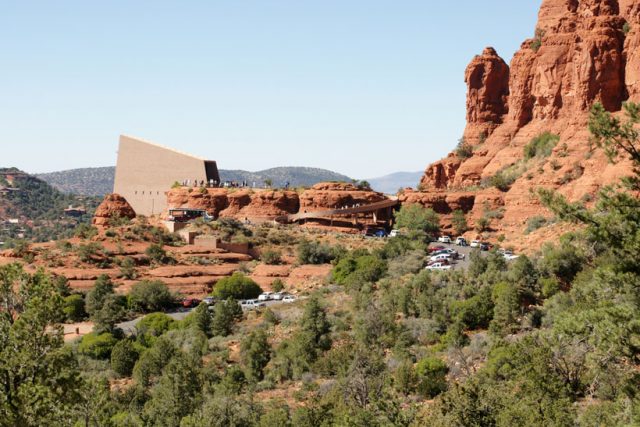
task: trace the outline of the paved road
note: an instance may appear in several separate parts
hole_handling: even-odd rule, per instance
[[[140,316],[140,317],[124,322],[117,324],[116,326],[123,330],[125,334],[132,334],[136,332],[136,326],[138,323],[145,316]],[[195,308],[188,309],[183,309],[165,313],[166,314],[173,319],[177,321],[183,320],[188,314],[192,312]],[[267,307],[277,305],[287,304],[282,301],[264,301]]]

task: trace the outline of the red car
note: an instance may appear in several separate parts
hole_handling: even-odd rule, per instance
[[[201,302],[199,299],[193,298],[186,298],[182,300],[182,303],[183,307],[188,308],[197,307],[200,303]]]
[[[444,246],[434,246],[436,247],[431,247],[428,249],[429,253],[431,253],[446,249]]]

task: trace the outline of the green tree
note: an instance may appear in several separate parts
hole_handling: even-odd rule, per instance
[[[416,375],[418,383],[418,390],[421,395],[429,398],[433,398],[446,390],[447,386],[446,376],[449,370],[446,364],[441,359],[433,357],[428,357],[419,361],[415,368]]]
[[[153,243],[145,250],[145,254],[153,263],[162,265],[163,264],[170,264],[173,260],[167,253],[165,249],[163,248],[162,244]]]
[[[239,272],[235,272],[231,277],[223,278],[214,285],[213,295],[221,299],[226,299],[230,298],[239,299],[255,299],[263,292],[259,285],[250,278]]]
[[[126,377],[131,376],[134,366],[138,359],[139,354],[132,341],[128,339],[123,339],[114,346],[111,352],[111,357],[110,361],[112,370],[121,376]]]
[[[98,277],[93,287],[88,293],[86,297],[86,310],[89,315],[93,315],[97,311],[101,309],[107,296],[115,293],[114,285],[108,275],[103,274]]]
[[[211,326],[211,331],[214,336],[228,336],[232,331],[233,325],[238,319],[242,318],[242,310],[238,303],[234,299],[230,298],[215,304],[214,313]]]
[[[300,326],[301,331],[309,334],[316,349],[327,350],[331,347],[331,336],[330,338],[331,325],[327,318],[326,310],[321,306],[319,298],[314,295],[307,301],[301,321]]]
[[[40,272],[33,275],[26,274],[19,264],[0,266],[0,391],[0,422],[4,425],[21,426],[64,425],[68,423],[77,407],[84,399],[81,393],[82,383],[76,360],[70,348],[64,346],[63,331],[58,321],[63,318],[62,307],[62,298],[49,276]]]
[[[199,330],[203,332],[207,337],[211,337],[213,335],[212,330],[212,326],[213,320],[208,304],[202,303],[193,311],[194,321],[194,326]]]
[[[264,375],[264,370],[271,358],[271,347],[268,342],[266,333],[262,328],[251,332],[241,341],[241,353],[243,364],[245,365],[248,378],[255,381],[259,381],[263,379]]]
[[[164,282],[157,280],[144,280],[132,286],[128,297],[130,308],[144,312],[150,312],[166,310],[174,305],[174,299]]]
[[[138,335],[146,335],[155,337],[159,337],[167,331],[174,325],[176,321],[164,313],[156,312],[157,313],[152,313],[145,316],[137,323],[136,328]]]
[[[404,205],[396,214],[395,218],[397,227],[406,229],[411,231],[424,233],[427,235],[434,235],[440,232],[440,220],[437,214],[431,209],[425,208],[416,204]]]
[[[64,305],[63,309],[65,316],[68,321],[74,322],[78,322],[82,320],[86,317],[85,304],[83,296],[75,293],[64,298]]]
[[[506,335],[515,331],[518,326],[518,318],[520,310],[520,305],[518,291],[515,285],[510,283],[502,282],[495,285],[493,289],[492,296],[494,304],[494,315],[490,325],[491,331],[499,335]]]

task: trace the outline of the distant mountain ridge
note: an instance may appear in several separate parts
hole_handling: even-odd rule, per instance
[[[398,172],[376,178],[366,179],[374,190],[388,194],[396,194],[400,188],[408,188],[406,187],[416,188],[424,172],[421,171],[417,172]]]
[[[241,182],[246,180],[251,186],[254,182],[259,186],[263,184],[265,180],[271,180],[274,186],[283,186],[288,182],[291,187],[311,186],[319,182],[334,181],[342,181],[351,182],[351,177],[320,168],[300,167],[277,167],[261,171],[253,172],[238,170],[220,170],[221,180]],[[96,168],[83,168],[34,175],[63,192],[80,195],[103,196],[113,191],[115,172],[115,167],[100,167]]]

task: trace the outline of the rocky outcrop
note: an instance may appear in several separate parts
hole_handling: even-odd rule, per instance
[[[218,188],[198,189],[181,187],[170,190],[167,194],[167,204],[169,208],[178,208],[187,207],[195,209],[205,209],[213,218],[228,217],[239,219],[271,219],[279,216],[296,213],[299,209],[299,195],[294,191],[235,189],[222,189]]]
[[[95,212],[94,217],[92,220],[92,224],[100,228],[105,228],[109,226],[112,219],[123,218],[132,219],[136,217],[135,211],[133,209],[126,199],[118,194],[113,193],[106,196]]]
[[[471,191],[476,197],[469,217],[478,218],[489,212],[494,216],[494,229],[500,233],[519,233],[530,217],[549,215],[530,192],[532,188],[543,187],[556,189],[571,200],[591,200],[602,186],[616,181],[630,172],[630,166],[624,162],[612,167],[600,151],[591,151],[587,127],[589,110],[595,102],[601,102],[608,111],[616,112],[627,99],[640,101],[640,0],[543,0],[533,38],[524,41],[508,67],[491,47],[472,59],[464,75],[467,86],[467,124],[464,134],[465,140],[475,148],[472,156],[463,160],[452,154],[427,168],[419,186],[424,194],[410,193],[404,200],[443,210],[443,200]],[[523,149],[531,140],[547,131],[561,137],[549,156],[524,161]],[[503,192],[492,188],[490,178],[499,173],[509,175],[512,182]]]
[[[386,195],[367,189],[362,189],[352,184],[346,183],[320,183],[305,191],[300,196],[300,212],[309,212],[321,210],[336,209],[358,205],[363,205],[386,200]]]

